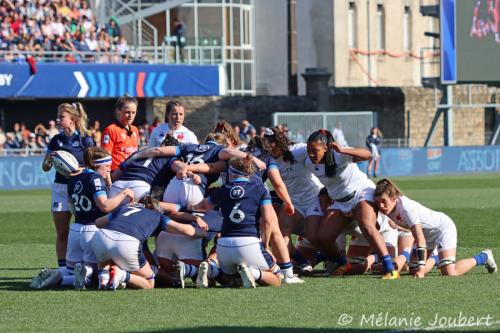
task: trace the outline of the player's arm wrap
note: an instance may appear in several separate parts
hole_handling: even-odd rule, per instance
[[[418,262],[418,266],[425,266],[426,247],[425,247],[420,246],[416,248],[417,258]]]

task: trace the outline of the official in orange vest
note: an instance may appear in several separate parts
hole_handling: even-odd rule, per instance
[[[138,102],[135,98],[128,96],[124,96],[119,98],[116,104],[116,115],[117,121],[105,128],[102,134],[102,138],[101,147],[108,151],[112,157],[112,161],[111,170],[113,171],[118,168],[120,164],[138,149],[139,137],[139,129],[132,124],[136,116],[137,110]]]

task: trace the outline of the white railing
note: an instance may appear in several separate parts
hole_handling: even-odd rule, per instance
[[[67,51],[0,51],[0,62],[5,62],[24,63],[27,56],[31,56],[38,62],[75,63],[119,63],[142,62],[146,61],[138,56],[134,49],[129,54],[123,55],[116,52],[93,52],[89,51],[85,52],[81,52],[77,51],[73,52]]]
[[[0,151],[0,156],[40,156],[45,155],[47,149],[43,148],[34,148],[26,147],[24,148],[15,149],[11,148],[1,148]]]
[[[382,147],[385,148],[406,148],[411,147],[411,139],[407,138],[382,138]]]

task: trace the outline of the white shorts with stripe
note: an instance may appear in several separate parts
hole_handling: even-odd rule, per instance
[[[140,241],[133,237],[116,231],[104,229],[101,229],[96,232],[92,240],[92,250],[94,251],[97,261],[100,262],[113,261],[117,266],[126,271],[131,272],[139,270],[146,262]]]
[[[92,250],[92,239],[94,235],[99,229],[95,225],[91,224],[88,225],[84,224],[74,223],[70,225],[70,229],[68,237],[68,242],[66,254],[66,260],[69,266],[76,263],[97,263],[97,260],[93,251]]]
[[[237,273],[237,267],[241,262],[251,267],[263,270],[270,270],[275,264],[274,259],[263,247],[260,239],[256,237],[223,237],[218,240],[217,245],[217,256],[220,267],[225,274],[232,275]]]

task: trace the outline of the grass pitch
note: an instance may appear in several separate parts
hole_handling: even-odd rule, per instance
[[[53,244],[55,236],[50,214],[50,191],[0,191],[0,332],[55,331],[145,332],[178,331],[188,333],[223,332],[361,332],[429,330],[438,331],[500,331],[500,274],[488,274],[482,266],[462,277],[445,279],[435,272],[420,281],[404,275],[399,281],[383,281],[371,275],[335,279],[322,277],[307,278],[305,284],[252,290],[234,290],[218,288],[205,290],[187,289],[158,289],[150,291],[120,290],[116,292],[78,291],[70,290],[33,291],[28,288],[30,280],[42,267],[54,267],[56,263]],[[396,179],[398,184],[408,196],[433,209],[445,212],[455,221],[458,229],[458,259],[468,257],[486,248],[491,248],[500,262],[500,175],[481,175],[477,176],[428,177]]]

